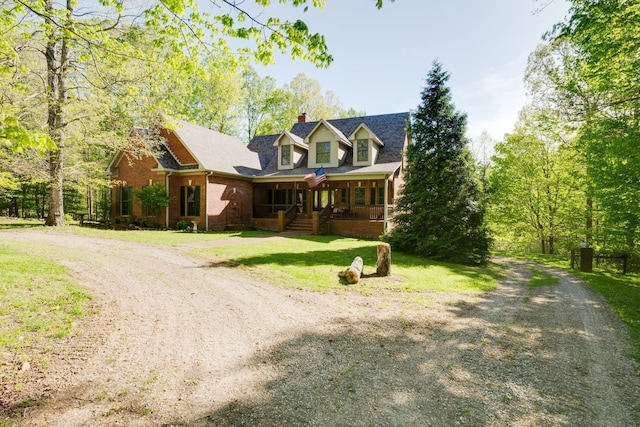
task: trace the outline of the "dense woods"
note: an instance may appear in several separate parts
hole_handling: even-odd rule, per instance
[[[499,248],[556,253],[578,248],[583,241],[601,252],[630,253],[637,251],[640,222],[640,157],[636,154],[640,144],[640,81],[637,77],[640,61],[637,54],[640,44],[637,29],[640,24],[640,1],[605,0],[596,2],[581,0],[572,1],[568,19],[548,32],[544,42],[530,56],[526,79],[531,97],[531,104],[525,107],[515,128],[498,146],[492,167],[489,191],[492,199],[491,222]]]

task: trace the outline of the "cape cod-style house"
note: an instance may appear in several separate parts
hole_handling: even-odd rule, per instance
[[[376,238],[389,227],[393,203],[402,184],[404,151],[411,142],[407,132],[409,112],[330,120],[309,121],[306,115],[301,115],[291,129],[279,134],[256,136],[247,146],[237,138],[165,116],[166,125],[159,130],[160,138],[152,144],[151,151],[119,151],[106,169],[112,180],[112,217],[115,221],[128,223],[144,219],[146,223],[173,228],[182,220],[205,230],[217,230],[254,228],[278,231],[297,229],[316,234],[327,233],[349,236]],[[159,212],[150,212],[133,198],[134,190],[156,183],[162,184],[171,198],[170,206]],[[139,129],[140,143],[145,143],[145,132]]]

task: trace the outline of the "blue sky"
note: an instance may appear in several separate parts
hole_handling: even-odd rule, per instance
[[[345,108],[353,107],[370,115],[414,110],[420,102],[420,93],[433,62],[436,58],[450,74],[449,84],[456,108],[468,115],[468,137],[477,138],[484,129],[497,141],[513,129],[519,111],[526,102],[523,78],[528,56],[542,40],[543,34],[565,18],[569,3],[563,0],[395,0],[394,4],[386,1],[381,11],[374,8],[374,0],[328,0],[323,10],[310,9],[305,13],[302,9],[273,5],[264,12],[278,16],[304,20],[314,32],[323,33],[335,62],[327,69],[319,69],[303,61],[294,61],[281,55],[273,66],[256,68],[260,74],[274,76],[281,87],[301,72],[320,82],[324,91],[331,90],[340,98]]]

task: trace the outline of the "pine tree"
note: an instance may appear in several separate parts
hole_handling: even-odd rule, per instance
[[[422,103],[412,115],[410,131],[413,142],[408,148],[405,181],[398,200],[394,220],[394,226],[387,238],[393,247],[401,251],[436,259],[468,264],[484,264],[488,257],[489,238],[484,222],[485,209],[478,183],[475,177],[472,157],[465,144],[466,115],[455,111],[447,83],[449,76],[435,60],[427,78],[427,84],[421,94]]]

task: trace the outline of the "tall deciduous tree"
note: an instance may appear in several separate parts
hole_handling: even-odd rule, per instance
[[[465,135],[466,115],[456,111],[447,82],[450,75],[443,70],[441,64],[435,61],[427,77],[427,83],[421,94],[422,102],[412,116],[410,131],[413,142],[408,148],[405,181],[393,220],[395,224],[388,237],[391,244],[399,250],[432,258],[470,264],[481,264],[487,261],[490,240],[484,221],[485,208],[474,171],[473,159],[467,147]]]
[[[637,29],[640,24],[640,2],[633,0],[628,1],[606,0],[596,2],[587,0],[572,0],[567,21],[557,26],[549,36],[548,55],[538,55],[537,69],[551,84],[547,99],[558,109],[564,112],[567,120],[575,124],[578,134],[576,146],[588,175],[587,204],[593,207],[593,214],[599,226],[600,241],[594,241],[598,245],[604,245],[604,235],[608,245],[636,249],[640,243],[640,206],[637,202],[637,195],[640,191],[640,158],[634,154],[640,134],[640,120],[637,115],[640,110],[640,82],[638,78],[640,41]],[[562,60],[555,63],[548,59],[554,55]],[[587,224],[594,223],[588,215]],[[556,55],[563,49],[563,55]]]
[[[577,154],[572,146],[573,135],[558,116],[531,107],[523,109],[514,131],[506,136],[504,142],[497,144],[490,177],[491,208],[490,213],[496,239],[502,249],[532,249],[537,245],[538,252],[551,254],[557,253],[559,248],[568,249],[584,238],[585,205],[584,200],[584,176],[580,163],[576,161]]]
[[[243,105],[245,121],[245,131],[246,141],[251,141],[256,134],[269,134],[278,132],[277,127],[272,127],[274,122],[271,113],[278,102],[277,86],[275,78],[268,76],[262,79],[253,68],[249,67],[243,72],[243,88],[244,92]]]

